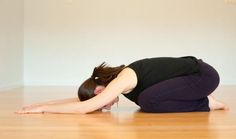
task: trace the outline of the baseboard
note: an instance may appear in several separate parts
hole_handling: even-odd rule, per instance
[[[17,82],[5,85],[0,86],[0,92],[12,89],[17,88],[23,87],[23,83],[19,81],[20,82]]]

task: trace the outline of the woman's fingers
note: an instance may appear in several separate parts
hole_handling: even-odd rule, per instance
[[[22,109],[15,112],[17,114],[25,114],[26,112],[26,111]]]
[[[17,114],[30,114],[33,113],[31,114],[36,113],[42,113],[42,111],[41,107],[23,107],[23,108],[15,112]]]

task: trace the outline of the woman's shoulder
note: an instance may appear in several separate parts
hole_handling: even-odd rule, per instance
[[[135,72],[132,68],[127,67],[125,68],[118,74],[117,79],[125,83],[127,87],[126,92],[128,92],[132,90],[136,87],[138,81],[137,76]]]
[[[130,77],[133,78],[137,78],[136,75],[135,71],[131,68],[127,66],[128,67],[126,67],[119,73],[117,77],[121,77],[126,78]]]

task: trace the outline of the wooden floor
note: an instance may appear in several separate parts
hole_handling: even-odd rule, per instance
[[[77,89],[73,87],[28,87],[9,90],[0,92],[0,139],[22,139],[64,139],[62,138],[71,139],[93,139],[134,139],[138,138],[157,139],[193,139],[191,138],[199,139],[203,138],[208,139],[236,139],[236,86],[220,86],[215,93],[215,96],[228,103],[230,107],[230,111],[220,111],[196,113],[152,114],[139,112],[139,107],[122,97],[118,107],[114,106],[111,112],[100,112],[84,115],[47,114],[19,115],[14,114],[14,111],[20,108],[24,105],[37,102],[76,96]]]

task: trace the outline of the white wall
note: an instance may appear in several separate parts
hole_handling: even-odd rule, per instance
[[[121,64],[128,64],[134,60],[146,57],[163,56],[175,56],[194,55],[206,61],[215,67],[219,72],[221,76],[221,84],[236,84],[236,54],[236,5],[224,3],[224,0],[25,0],[24,23],[24,43],[25,47],[24,51],[25,55],[24,60],[24,77],[25,85],[78,85],[86,78],[91,75],[92,68],[104,61],[108,62],[113,66]]]
[[[0,90],[6,89],[14,87],[17,87],[23,84],[23,9],[24,3],[23,5],[23,0],[0,0]]]

